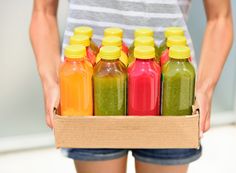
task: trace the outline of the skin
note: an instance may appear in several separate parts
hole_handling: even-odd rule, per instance
[[[197,80],[196,87],[196,97],[201,113],[201,124],[200,122],[201,135],[210,128],[210,118],[212,98],[215,87],[218,81],[232,44],[233,38],[233,26],[231,10],[230,0],[204,0],[205,12],[206,10],[207,23],[203,41]],[[58,107],[59,101],[58,71],[60,62],[60,43],[57,22],[57,14],[58,0],[34,0],[34,5],[30,29],[30,36],[36,59],[39,74],[41,78],[44,94],[44,99],[47,125],[51,128],[53,128],[53,111],[54,107]],[[81,173],[100,172],[124,173],[126,170],[127,157],[122,158],[106,161],[75,161],[75,165],[77,172]],[[189,165],[169,166],[165,166],[154,164],[150,164],[137,161],[135,163],[137,173],[173,173],[186,173]]]

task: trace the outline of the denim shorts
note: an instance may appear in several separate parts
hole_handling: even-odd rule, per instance
[[[149,163],[163,165],[181,165],[188,164],[200,158],[202,151],[202,147],[198,148],[200,149],[62,149],[62,153],[67,157],[75,160],[88,161],[93,161],[110,160],[120,158],[128,155],[128,151],[132,151],[132,153],[135,159],[139,161]]]

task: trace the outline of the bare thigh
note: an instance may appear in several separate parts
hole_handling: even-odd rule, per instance
[[[154,164],[147,163],[141,162],[136,160],[135,163],[136,173],[187,173],[188,167],[188,165],[169,166]]]
[[[74,161],[77,173],[103,173],[107,172],[114,173],[124,173],[126,172],[127,162],[127,156],[120,158],[111,160],[101,161],[82,161],[76,160]]]

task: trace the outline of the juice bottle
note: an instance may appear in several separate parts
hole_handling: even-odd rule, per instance
[[[166,41],[167,43],[167,38],[171,36],[184,36],[184,31],[182,27],[167,27],[164,32],[165,39],[163,40],[162,41],[159,46],[159,56],[161,56],[163,51],[165,51],[167,48]]]
[[[153,37],[154,39],[154,33],[153,29],[146,27],[143,27],[135,29],[134,34],[134,40],[139,37]],[[132,54],[133,56],[135,46],[134,43],[134,42],[130,45],[129,50],[129,58]],[[158,46],[154,43],[155,51],[158,52],[159,52],[158,50]],[[158,60],[159,60],[158,56],[157,59]]]
[[[106,28],[104,31],[104,37],[113,36],[115,36],[121,38],[122,41],[123,37],[123,30],[121,28],[113,27],[109,27],[111,28]],[[126,54],[127,56],[128,54],[128,52],[129,50],[127,46],[124,42],[123,40],[122,42],[122,49]]]
[[[61,115],[71,116],[80,115],[84,115],[93,116],[93,96],[92,83],[93,67],[89,62],[85,60],[86,54],[85,46],[71,45],[65,48],[64,52],[65,56],[65,60],[62,64],[60,68],[59,74],[60,80],[60,92],[61,100],[60,98],[61,111]]]
[[[136,38],[135,37],[134,43],[134,47],[143,46],[149,46],[154,47],[155,43],[154,42],[154,38],[149,36],[141,36]],[[130,65],[133,61],[134,63],[134,52],[132,51],[130,51],[129,56],[129,63]],[[155,56],[156,58],[156,53]]]
[[[129,66],[128,71],[128,115],[160,115],[160,86],[161,72],[159,64],[155,60],[155,51],[154,47],[148,46],[138,46],[140,47],[135,47],[134,51],[135,61]]]
[[[94,114],[99,116],[100,115],[126,115],[126,107],[127,85],[127,76],[126,67],[119,60],[121,52],[120,48],[113,46],[105,46],[100,49],[101,59],[99,63],[95,65],[93,78],[94,88]]]
[[[174,46],[170,48],[169,54],[170,60],[166,65],[166,69],[162,72],[163,79],[162,88],[162,115],[192,115],[192,107],[194,100],[195,77],[195,71],[193,65],[187,60],[190,56],[190,49],[185,46]]]
[[[87,35],[90,39],[90,46],[93,51],[94,51],[95,55],[97,55],[97,54],[99,50],[98,51],[98,46],[96,44],[92,39],[93,33],[93,29],[91,27],[85,26],[79,26],[81,27],[76,27],[74,30],[74,35]]]
[[[90,40],[88,36],[84,35],[75,35],[71,37],[70,38],[70,45],[81,45],[86,47],[86,56],[88,61],[93,65],[95,65],[96,61],[96,54],[91,48],[89,45],[90,45]]]
[[[108,46],[116,46],[120,48],[121,49],[122,49],[121,52],[121,57],[119,58],[122,63],[127,67],[128,63],[128,58],[126,54],[122,48],[122,44],[122,40],[118,37],[112,36],[107,36],[109,37],[105,37],[103,38],[101,47]],[[101,59],[101,57],[99,53],[98,54],[96,58],[96,63],[98,63]]]
[[[166,47],[168,47],[163,51],[161,56],[160,58],[160,62],[162,69],[163,67],[166,63],[167,62],[169,61],[169,48],[173,46],[186,46],[187,44],[186,38],[183,36],[171,36],[167,38],[167,39]]]

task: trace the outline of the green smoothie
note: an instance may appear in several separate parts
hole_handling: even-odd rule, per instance
[[[190,48],[183,46],[175,46],[170,48],[169,57],[170,55],[170,61],[166,65],[165,69],[162,73],[163,80],[162,83],[162,115],[192,115],[192,107],[194,100],[195,78],[195,71],[193,65],[187,60],[190,56]]]
[[[94,81],[95,85],[94,90],[95,110],[95,115],[126,115],[126,90],[127,86],[126,79],[126,75],[122,74],[118,76],[94,77]]]
[[[100,52],[101,54],[102,60],[95,66],[93,78],[94,86],[94,115],[98,116],[99,115],[126,115],[127,89],[127,76],[126,67],[119,61],[120,53],[116,53],[121,50],[117,47],[110,46],[106,46],[101,48]]]

